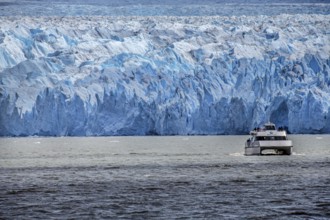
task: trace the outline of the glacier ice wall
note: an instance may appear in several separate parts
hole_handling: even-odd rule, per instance
[[[204,17],[30,17],[0,17],[0,136],[48,135],[104,135],[241,134],[269,120],[280,126],[285,126],[293,133],[330,133],[330,15],[278,15],[274,16]]]

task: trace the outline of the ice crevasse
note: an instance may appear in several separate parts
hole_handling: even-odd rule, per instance
[[[285,126],[291,133],[330,133],[330,15],[285,15],[265,16],[214,17],[109,17],[0,17],[0,136],[19,136],[40,135],[55,136],[114,135],[243,134],[264,122],[271,121],[280,126]]]

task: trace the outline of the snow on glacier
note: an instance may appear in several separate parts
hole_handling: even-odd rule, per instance
[[[190,17],[173,17],[169,16],[149,17],[130,16],[126,17],[95,16],[91,17],[0,17],[0,136],[40,135],[102,135],[189,134],[241,134],[269,120],[280,126],[286,126],[292,133],[330,133],[330,127],[330,15],[287,15],[283,14],[274,16]]]

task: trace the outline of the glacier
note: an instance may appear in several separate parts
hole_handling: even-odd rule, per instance
[[[0,16],[0,136],[26,136],[39,135],[50,136],[155,135],[234,134],[243,134],[265,122],[270,121],[285,127],[292,133],[330,133],[330,14],[277,14],[276,15],[236,16],[45,16],[38,17],[24,16]]]

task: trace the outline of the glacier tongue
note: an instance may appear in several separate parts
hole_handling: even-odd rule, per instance
[[[270,120],[280,126],[286,126],[292,133],[330,133],[330,15],[276,15],[275,16],[203,17],[22,17],[0,17],[0,136],[50,135],[54,136],[71,135],[102,135],[239,134],[245,133],[262,123]]]

